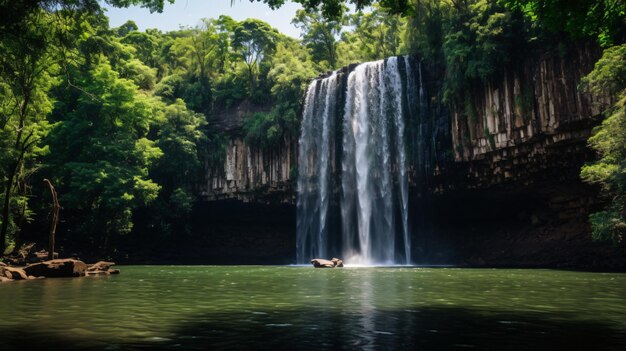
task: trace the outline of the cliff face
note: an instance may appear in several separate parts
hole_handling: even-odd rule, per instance
[[[411,185],[428,193],[440,193],[449,190],[482,188],[509,182],[527,183],[545,169],[578,167],[592,156],[585,144],[600,114],[611,102],[605,99],[598,100],[578,89],[579,82],[592,68],[599,55],[599,49],[590,47],[580,47],[565,54],[547,53],[537,58],[530,58],[518,69],[504,71],[501,78],[473,88],[465,105],[449,109],[441,103],[441,72],[436,66],[414,62],[419,69],[412,73],[417,85],[415,102],[407,103],[406,118]],[[295,178],[297,167],[297,137],[286,137],[281,144],[270,149],[256,148],[246,144],[241,134],[244,117],[255,112],[270,110],[268,106],[257,106],[245,101],[232,107],[218,109],[212,124],[227,134],[229,139],[223,166],[211,168],[207,166],[207,181],[202,193],[204,200],[237,199],[248,201],[266,201],[270,199],[288,202],[294,202]],[[345,75],[355,67],[351,66],[343,70]]]
[[[289,136],[284,137],[280,144],[271,148],[263,148],[247,145],[242,135],[242,129],[244,118],[256,112],[267,112],[270,108],[263,106],[256,106],[246,100],[230,108],[219,108],[214,119],[210,123],[226,134],[228,140],[226,145],[224,164],[215,168],[206,163],[207,174],[206,181],[201,192],[202,198],[206,201],[228,200],[240,200],[245,202],[278,203],[291,203],[295,202],[294,181],[292,177],[297,165],[297,140]]]
[[[537,60],[528,61],[521,72],[505,72],[501,81],[487,83],[483,90],[473,92],[472,106],[463,111],[452,111],[452,141],[455,146],[455,161],[479,159],[490,153],[533,141],[542,136],[549,136],[552,142],[560,142],[567,139],[577,138],[575,131],[589,125],[588,120],[599,115],[609,101],[594,100],[590,94],[584,93],[576,89],[582,77],[589,73],[598,57],[597,49],[579,49],[564,58],[555,53],[546,54]]]
[[[577,178],[580,162],[590,159],[590,153],[585,143],[601,112],[611,103],[604,98],[599,100],[577,88],[582,78],[590,72],[599,56],[599,50],[591,47],[580,47],[562,56],[557,53],[547,53],[538,58],[529,58],[520,70],[505,72],[500,80],[492,81],[481,88],[471,92],[471,97],[465,107],[453,109],[451,113],[451,138],[454,154],[454,164],[466,166],[465,186],[469,188],[483,188],[496,184],[511,182],[529,183],[535,177],[549,169],[560,169],[560,173],[574,165]]]
[[[420,192],[418,186],[412,199],[415,255],[420,263],[464,264],[478,266],[531,266],[625,268],[626,264],[623,248],[616,248],[607,243],[592,242],[588,216],[603,205],[596,188],[580,181],[580,166],[596,157],[587,146],[587,140],[600,118],[600,113],[611,103],[606,99],[598,99],[578,89],[581,79],[591,71],[601,52],[595,47],[580,47],[565,54],[547,53],[538,57],[529,57],[521,67],[503,72],[501,78],[471,90],[464,106],[453,107],[448,115],[431,111],[425,115],[432,125],[449,123],[449,129],[431,128],[433,140],[438,140],[444,148],[422,151],[422,159],[431,160],[431,171],[425,170],[426,189]],[[425,85],[431,101],[437,102],[441,87],[433,76]],[[437,108],[438,103],[431,103],[429,109]]]
[[[294,198],[293,183],[290,176],[296,166],[296,143],[290,138],[284,138],[282,145],[268,150],[258,149],[247,145],[241,136],[235,135],[230,137],[226,149],[226,155],[223,169],[211,169],[208,173],[206,187],[202,194],[203,198],[208,201],[231,199],[236,199],[248,202],[252,201],[263,202],[293,202]]]

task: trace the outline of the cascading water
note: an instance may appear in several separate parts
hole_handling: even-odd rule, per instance
[[[398,264],[411,262],[411,249],[408,216],[408,191],[407,158],[405,148],[405,109],[410,114],[412,104],[403,102],[413,97],[415,82],[408,58],[392,58],[358,65],[346,78],[343,72],[335,72],[328,77],[312,82],[306,94],[299,147],[298,186],[297,263],[306,263],[313,257],[341,256],[348,264]],[[335,230],[330,230],[331,218],[335,218]],[[336,209],[340,216],[332,216],[331,209]]]
[[[298,262],[314,256],[325,256],[327,252],[327,219],[329,199],[330,157],[331,142],[330,133],[334,126],[331,116],[334,109],[337,88],[336,81],[337,76],[334,72],[329,78],[314,82],[309,86],[306,97],[302,125],[302,132],[299,142],[299,174],[297,187],[298,197],[298,219],[297,224],[299,233],[297,237]]]

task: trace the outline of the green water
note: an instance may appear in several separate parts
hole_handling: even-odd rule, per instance
[[[387,349],[392,350],[415,349],[427,350],[454,349],[552,349],[626,350],[626,274],[591,273],[545,270],[424,268],[350,268],[326,270],[306,267],[240,266],[127,266],[119,276],[27,281],[0,284],[0,350],[25,349],[102,349],[115,350],[194,349],[203,350],[226,349]]]

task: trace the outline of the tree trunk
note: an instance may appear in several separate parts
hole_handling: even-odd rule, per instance
[[[8,229],[11,193],[14,182],[17,180],[18,169],[26,151],[25,147],[27,140],[24,141],[20,149],[20,143],[22,143],[22,135],[27,114],[27,110],[30,100],[30,95],[24,84],[21,85],[25,93],[24,100],[20,108],[20,117],[18,125],[18,130],[15,143],[15,150],[21,150],[20,154],[8,176],[3,207],[1,217],[2,215],[2,225],[0,228],[0,255],[1,257],[6,249],[6,240]],[[26,139],[30,138],[29,135]]]
[[[0,228],[0,256],[3,255],[6,248],[6,240],[8,229],[10,206],[11,192],[14,185],[18,180],[18,173],[21,164],[24,159],[27,150],[33,143],[29,141],[33,134],[32,133],[26,137],[23,142],[19,156],[15,163],[8,175],[7,185],[6,185],[4,202],[1,216],[2,220],[2,225]],[[18,134],[18,139],[21,139],[21,130]],[[20,145],[17,143],[16,148]]]
[[[23,243],[22,233],[22,229],[25,221],[27,205],[26,201],[23,201],[22,205],[16,226],[16,230],[14,234],[14,248],[10,254],[12,255],[16,253]],[[26,193],[25,190],[23,196],[26,197]]]
[[[19,165],[14,166],[8,176],[4,197],[4,202],[2,210],[2,225],[0,228],[0,255],[1,257],[6,249],[6,241],[8,229],[10,208],[11,191],[13,187],[15,180],[17,176],[17,170]]]
[[[50,260],[54,259],[54,255],[55,239],[56,229],[59,219],[60,204],[59,204],[56,190],[52,184],[48,179],[43,179],[49,186],[52,197],[52,206],[53,204],[49,236],[49,246],[48,259]]]
[[[13,185],[13,174],[10,174],[7,183],[5,193],[4,202],[2,210],[2,225],[0,228],[0,255],[1,257],[6,249],[6,239],[8,228],[9,211],[10,199],[10,195],[11,189]]]

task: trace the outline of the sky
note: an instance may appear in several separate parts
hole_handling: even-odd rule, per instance
[[[166,1],[163,13],[152,13],[147,9],[139,7],[119,8],[113,8],[105,4],[102,5],[107,11],[111,27],[117,27],[132,19],[142,31],[148,28],[157,28],[163,31],[177,30],[181,26],[192,27],[200,23],[201,18],[216,18],[222,15],[227,15],[238,21],[248,18],[257,18],[267,22],[282,33],[298,39],[301,32],[290,23],[300,5],[287,1],[279,10],[271,10],[268,5],[261,2],[245,0],[235,0],[231,7],[231,0],[176,0],[174,4],[170,4]]]

